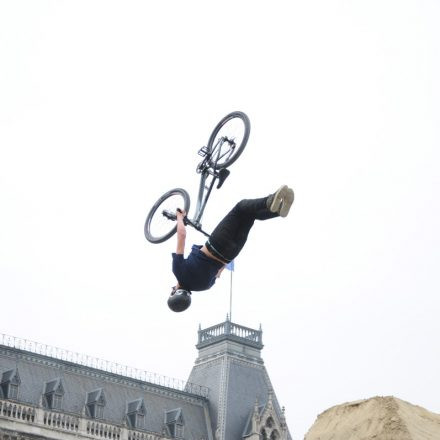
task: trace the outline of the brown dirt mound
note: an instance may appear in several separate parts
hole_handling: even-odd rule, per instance
[[[423,408],[393,397],[376,397],[344,404],[333,407],[320,414],[314,424],[305,436],[303,440],[440,440],[440,415],[432,413]]]

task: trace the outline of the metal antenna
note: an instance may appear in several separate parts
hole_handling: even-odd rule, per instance
[[[232,323],[232,296],[233,274],[233,270],[230,270],[230,303],[229,318]]]

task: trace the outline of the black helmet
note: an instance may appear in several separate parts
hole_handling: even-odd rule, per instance
[[[182,288],[174,289],[168,299],[168,305],[171,310],[175,312],[181,312],[185,310],[190,306],[191,302],[191,292]]]

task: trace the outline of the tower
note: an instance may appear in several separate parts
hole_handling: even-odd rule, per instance
[[[228,440],[237,439],[257,440],[261,439],[274,440],[290,440],[291,438],[285,421],[284,410],[280,408],[277,400],[261,355],[262,345],[262,329],[256,330],[233,323],[228,318],[223,323],[204,329],[199,328],[197,345],[198,355],[193,368],[190,374],[189,381],[208,387],[210,391],[209,400],[212,429],[216,440]]]

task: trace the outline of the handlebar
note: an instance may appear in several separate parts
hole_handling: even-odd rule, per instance
[[[201,225],[193,222],[186,215],[183,220],[185,226],[189,225],[191,226],[203,234],[208,237],[210,237],[210,235],[202,230]],[[177,215],[174,213],[168,210],[163,210],[162,212],[163,216],[170,220],[175,221],[177,220]],[[176,209],[180,212],[182,212],[183,211],[179,208]]]

